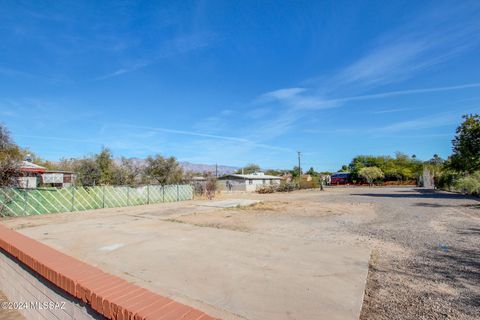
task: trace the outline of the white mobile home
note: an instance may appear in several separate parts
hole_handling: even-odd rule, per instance
[[[218,186],[220,190],[229,191],[245,191],[252,192],[256,191],[258,187],[266,185],[279,185],[283,178],[276,176],[266,175],[262,172],[257,172],[252,174],[230,174],[223,176],[219,178]]]

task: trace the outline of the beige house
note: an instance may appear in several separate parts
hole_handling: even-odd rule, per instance
[[[283,179],[281,177],[269,175],[266,175],[262,172],[257,172],[252,174],[230,174],[220,177],[218,183],[218,189],[225,191],[243,191],[252,192],[256,191],[258,187],[266,185],[279,185]]]
[[[68,171],[52,170],[48,170],[44,167],[40,166],[29,161],[22,161],[19,168],[19,172],[18,183],[20,188],[37,188],[40,184],[41,186],[58,187],[68,187],[74,185],[76,178],[76,173]]]

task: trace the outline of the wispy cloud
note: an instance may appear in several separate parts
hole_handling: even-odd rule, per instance
[[[151,57],[132,62],[125,62],[123,66],[113,72],[97,77],[96,80],[103,80],[119,76],[136,71],[156,63],[163,59],[179,55],[181,55],[207,47],[213,43],[216,38],[214,34],[210,33],[193,33],[195,34],[180,35],[168,41],[165,41],[157,53]]]
[[[248,126],[248,138],[255,141],[268,142],[291,131],[317,111],[348,106],[357,101],[365,101],[412,95],[429,94],[479,88],[480,82],[397,90],[381,90],[384,86],[404,81],[418,74],[439,66],[478,46],[480,39],[476,36],[480,31],[480,24],[468,7],[459,6],[453,10],[438,6],[429,12],[421,12],[415,17],[411,17],[405,25],[385,33],[375,40],[372,45],[349,64],[330,75],[322,75],[321,81],[305,82],[305,85],[281,88],[264,93],[253,99],[250,110],[246,114],[263,115],[265,110],[275,110],[275,114],[271,113],[264,117],[254,117],[253,123]],[[384,132],[399,132],[403,130],[414,130],[422,128],[443,126],[458,121],[457,117],[444,115],[431,119],[419,119],[393,124],[380,129]],[[413,108],[397,108],[378,110],[376,114],[407,111]]]
[[[382,92],[378,93],[352,96],[340,97],[328,99],[316,96],[314,91],[305,89],[301,91],[304,94],[297,94],[289,96],[285,98],[275,98],[280,102],[293,108],[298,110],[303,109],[323,109],[343,106],[346,102],[365,100],[369,100],[387,98],[398,96],[440,92],[468,89],[480,87],[480,81],[479,83],[459,84],[459,85],[412,89]],[[261,97],[267,96],[271,93],[262,94]],[[281,89],[285,91],[289,89]],[[389,112],[387,110],[383,112]]]
[[[280,89],[265,93],[258,98],[258,102],[265,102],[273,100],[280,100],[291,99],[296,97],[301,93],[306,91],[306,89],[305,88],[293,87],[295,88],[290,88]]]
[[[110,73],[97,77],[96,80],[103,80],[116,77],[128,73],[136,71],[149,65],[155,62],[155,60],[149,60],[151,61],[146,61],[142,62],[134,63],[116,70]]]
[[[316,96],[312,90],[295,88],[287,89],[281,89],[281,94],[273,93],[275,94],[268,93],[261,95],[260,98],[267,97],[275,97],[276,101],[287,108],[277,112],[276,117],[270,117],[265,121],[255,124],[259,127],[252,130],[251,135],[257,139],[264,141],[283,135],[296,126],[300,121],[305,119],[314,111],[345,106],[348,102],[367,100],[384,99],[392,97],[450,91],[471,89],[480,87],[480,83],[470,83],[451,86],[445,86],[425,88],[391,91],[362,95],[342,97],[331,99]],[[375,131],[393,132],[391,131],[411,130],[423,127],[437,127],[446,121],[445,115],[440,118],[433,118],[431,122],[426,119],[420,119],[392,125]],[[407,108],[400,109],[383,110],[376,113],[398,112],[407,110]],[[449,115],[447,125],[458,121],[457,117]],[[341,134],[352,133],[351,128],[345,132],[337,132]],[[365,132],[369,131],[364,128]]]
[[[480,83],[473,83],[425,88],[386,91],[375,93],[365,93],[378,89],[387,84],[404,81],[420,72],[434,67],[453,59],[462,53],[471,50],[480,44],[480,38],[476,37],[480,30],[480,23],[468,6],[458,6],[453,9],[438,6],[428,12],[423,12],[414,17],[410,18],[407,24],[384,34],[374,41],[369,50],[351,63],[330,76],[323,75],[320,81],[309,82],[311,86],[284,88],[265,93],[255,99],[255,103],[269,103],[275,101],[285,108],[278,116],[270,119],[266,127],[270,137],[275,136],[272,131],[277,130],[277,136],[283,134],[288,130],[295,126],[297,122],[307,117],[314,111],[345,106],[350,102],[368,100],[381,99],[418,94],[430,94],[440,92],[471,89],[480,87]],[[404,111],[391,109],[376,112],[381,113]],[[293,115],[291,119],[286,119],[285,114]],[[261,104],[255,106],[262,108]],[[346,91],[351,95],[345,95]]]
[[[252,147],[261,148],[278,151],[293,151],[290,149],[276,146],[257,142],[249,139],[238,137],[224,135],[220,135],[210,134],[200,132],[185,130],[181,130],[158,127],[141,126],[119,123],[111,124],[111,126],[136,129],[141,129],[159,132],[197,137],[213,139],[214,140],[221,140],[238,143]]]
[[[101,141],[93,139],[80,139],[64,137],[52,136],[32,135],[19,134],[15,134],[15,137],[25,138],[32,139],[43,140],[60,141],[65,142],[86,143],[100,145],[105,144],[101,142]]]
[[[398,122],[382,127],[373,130],[373,132],[381,133],[386,133],[417,130],[435,128],[447,126],[457,124],[461,117],[457,114],[445,113],[424,117],[419,118],[411,120]]]
[[[379,114],[394,113],[413,110],[416,108],[393,108],[391,109],[386,109],[373,111],[370,113],[375,114]]]
[[[404,80],[410,78],[419,72],[431,68],[448,61],[467,51],[480,45],[480,40],[477,35],[480,31],[480,24],[476,16],[475,10],[468,6],[445,7],[440,5],[428,12],[422,12],[418,16],[410,18],[407,24],[386,33],[377,39],[368,51],[361,57],[329,79],[332,89],[352,85],[362,88],[383,85]]]

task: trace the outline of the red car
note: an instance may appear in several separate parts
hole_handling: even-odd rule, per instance
[[[347,184],[350,176],[350,173],[342,172],[338,173],[335,173],[331,175],[331,185]]]

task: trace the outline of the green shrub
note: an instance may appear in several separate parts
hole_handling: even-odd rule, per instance
[[[437,177],[435,179],[435,185],[437,188],[450,191],[454,186],[459,174],[449,171],[447,171],[442,173]]]
[[[472,195],[476,195],[480,194],[480,172],[475,172],[474,174],[468,175],[457,180],[455,184],[456,189],[464,193],[466,193]]]

